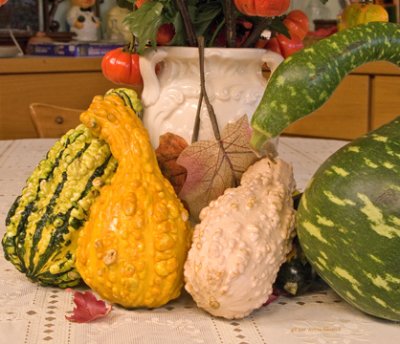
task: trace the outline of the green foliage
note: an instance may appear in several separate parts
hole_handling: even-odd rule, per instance
[[[283,23],[282,17],[274,17],[271,22],[269,26],[269,29],[278,33],[280,33],[284,35],[289,38],[291,37],[287,28]]]
[[[146,2],[127,16],[123,22],[128,25],[130,30],[136,38],[137,53],[142,54],[147,47],[156,47],[156,40],[157,32],[160,26],[167,23],[172,23],[175,29],[175,34],[169,45],[180,46],[188,45],[188,37],[182,16],[177,5],[177,2],[173,0],[159,0]],[[206,46],[210,46],[215,45],[217,36],[221,35],[225,29],[226,17],[224,0],[187,0],[186,4],[189,14],[190,20],[196,36],[204,36],[205,40]],[[282,21],[285,16],[269,18],[267,28],[275,32],[281,33],[289,37],[288,29],[283,25]],[[254,27],[266,18],[254,17],[249,17],[239,13],[233,4],[233,13],[231,14],[235,20],[239,19],[248,22],[252,23]],[[133,9],[137,0],[117,0],[130,4]],[[240,36],[244,30],[242,25],[236,25],[237,34]],[[325,3],[329,0],[320,0],[321,2]]]
[[[165,21],[162,15],[164,6],[163,2],[159,1],[155,2],[148,2],[144,4],[137,10],[132,12],[124,19],[124,23],[127,24],[130,30],[138,40],[138,47],[137,52],[142,53],[149,42],[154,48],[156,44],[156,34],[158,29]]]
[[[159,27],[163,24],[168,23],[173,23],[175,30],[175,35],[173,39],[170,43],[172,45],[187,45],[187,38],[183,20],[174,0],[161,0],[159,1],[150,1],[144,4],[138,9],[134,11],[126,17],[124,21],[137,39],[137,52],[141,55],[148,44],[154,48],[156,45],[156,34]],[[206,36],[206,41],[211,39],[212,35],[211,28],[218,21],[223,21],[223,9],[222,5],[223,1],[217,0],[207,0],[203,1],[189,0],[187,3],[189,13],[195,32],[197,36],[201,35]],[[126,0],[130,2],[135,3],[135,0]]]

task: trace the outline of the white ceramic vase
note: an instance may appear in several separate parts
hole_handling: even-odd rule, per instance
[[[171,132],[182,137],[189,143],[191,142],[200,93],[200,80],[199,53],[197,48],[185,47],[160,47],[141,56],[140,65],[144,83],[142,95],[144,110],[143,122],[149,132],[152,144],[156,148],[159,143],[159,136],[167,132]],[[266,62],[273,72],[282,60],[281,56],[275,53],[264,49],[246,48],[205,48],[205,83],[207,92],[217,117],[220,131],[230,122],[234,121],[246,114],[250,120],[264,92],[267,82],[262,73],[262,64]],[[214,138],[210,120],[206,106],[203,100],[200,118],[199,140]],[[156,65],[160,66],[156,74]]]

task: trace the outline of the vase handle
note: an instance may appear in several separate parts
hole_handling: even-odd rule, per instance
[[[158,99],[160,95],[160,86],[158,78],[156,72],[156,65],[160,62],[164,60],[167,55],[166,51],[162,49],[155,50],[151,50],[146,53],[139,58],[139,62],[141,74],[143,79],[143,91],[141,95],[141,98],[143,106],[146,107],[153,105]]]
[[[262,57],[262,62],[267,63],[271,71],[271,75],[272,74],[283,60],[284,60],[282,56],[279,54],[269,50],[268,49]]]

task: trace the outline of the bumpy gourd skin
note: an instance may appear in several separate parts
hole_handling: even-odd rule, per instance
[[[81,115],[81,121],[107,142],[113,155],[118,160],[118,168],[109,185],[102,188],[100,195],[92,206],[89,220],[85,225],[78,240],[77,257],[77,268],[84,281],[103,298],[126,307],[158,307],[179,296],[183,283],[183,267],[190,244],[192,232],[188,220],[188,214],[179,200],[168,180],[163,177],[160,170],[146,130],[139,119],[131,109],[125,106],[121,98],[111,93],[103,97],[95,97],[89,109]]]
[[[75,254],[79,231],[88,217],[90,206],[98,195],[101,187],[109,182],[116,168],[117,162],[111,155],[110,149],[104,141],[94,137],[88,128],[81,124],[67,133],[58,141],[54,145],[28,178],[24,188],[11,207],[6,218],[6,232],[2,241],[5,258],[32,281],[45,285],[56,286],[63,288],[75,286],[80,283],[81,279],[75,268]]]
[[[194,229],[193,242],[185,266],[184,274],[186,283],[185,288],[191,295],[198,306],[213,315],[230,319],[239,319],[248,315],[266,302],[270,294],[279,269],[291,248],[294,229],[295,214],[292,197],[295,186],[292,169],[290,165],[279,159],[272,161],[267,157],[253,164],[243,175],[239,187],[228,189],[217,199],[212,202],[200,212],[200,222]]]

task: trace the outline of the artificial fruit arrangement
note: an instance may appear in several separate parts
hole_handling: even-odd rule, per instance
[[[163,0],[156,1],[150,0],[125,0],[118,3],[132,10],[127,16],[124,21],[132,33],[132,39],[129,45],[121,50],[112,51],[105,55],[102,64],[103,72],[106,78],[117,84],[122,84],[138,87],[142,86],[138,58],[146,49],[164,45],[175,46],[197,46],[197,37],[204,36],[206,47],[226,47],[245,48],[254,47],[270,49],[286,57],[303,48],[303,40],[309,29],[309,20],[305,13],[299,10],[288,11],[290,4],[290,0],[251,0],[208,0],[204,1],[194,0],[187,1]],[[126,77],[122,77],[121,72],[124,67]],[[272,36],[266,40],[265,35]],[[325,2],[325,0],[315,0]]]
[[[363,0],[361,1],[352,3],[345,7],[345,8],[339,17],[338,29],[341,30],[370,22],[388,22],[389,16],[384,6],[378,4],[371,0]]]

